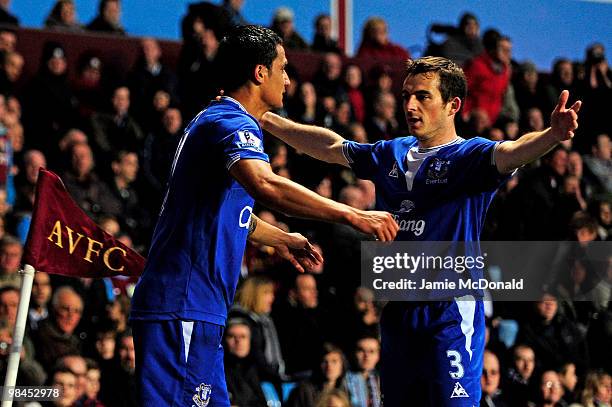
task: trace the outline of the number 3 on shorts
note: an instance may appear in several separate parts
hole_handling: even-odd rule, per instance
[[[450,366],[457,369],[454,371],[449,371],[449,375],[454,379],[461,379],[464,374],[464,369],[461,363],[461,355],[458,351],[454,350],[447,350],[446,354],[449,359],[450,357]]]

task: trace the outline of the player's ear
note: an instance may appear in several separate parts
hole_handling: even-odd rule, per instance
[[[458,113],[461,107],[462,103],[461,99],[459,97],[455,97],[449,102],[451,108],[449,114],[450,115],[452,115]]]
[[[264,80],[265,77],[267,73],[267,68],[264,64],[259,64],[255,66],[254,73],[254,78],[256,83],[261,84]]]

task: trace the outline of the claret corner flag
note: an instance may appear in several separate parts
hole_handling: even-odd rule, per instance
[[[61,179],[51,171],[40,168],[33,213],[22,262],[31,266],[38,271],[76,277],[100,278],[121,275],[136,277],[143,273],[145,261],[143,257],[104,231],[91,219],[84,212],[69,195]]]

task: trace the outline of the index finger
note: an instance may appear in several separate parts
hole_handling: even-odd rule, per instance
[[[555,108],[555,111],[560,111],[565,108],[569,97],[569,91],[567,90],[563,90],[560,95],[558,101],[558,102]]]

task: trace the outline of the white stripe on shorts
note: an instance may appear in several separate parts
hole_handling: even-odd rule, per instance
[[[456,297],[455,301],[458,307],[459,312],[462,318],[461,323],[461,329],[466,339],[465,348],[472,360],[472,352],[471,347],[472,337],[474,333],[474,322],[476,307],[476,301],[474,297],[470,295],[460,297]]]
[[[190,346],[191,339],[193,331],[194,322],[192,321],[181,321],[184,344],[185,362],[187,363]]]

